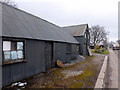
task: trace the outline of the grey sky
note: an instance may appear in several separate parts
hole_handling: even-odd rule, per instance
[[[60,26],[64,26],[75,25],[87,23],[91,26],[96,25],[106,26],[106,30],[110,32],[110,41],[116,41],[118,37],[118,1],[120,0],[13,0],[18,4],[18,8],[22,9],[23,10],[33,14],[53,23]]]

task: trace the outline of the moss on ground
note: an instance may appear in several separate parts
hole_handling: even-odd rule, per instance
[[[77,83],[73,83],[70,87],[71,88],[79,88],[83,86],[83,83],[81,82]]]
[[[97,70],[97,65],[94,64],[92,60],[95,56],[90,56],[86,57],[84,61],[80,62],[77,63],[69,67],[62,68],[58,68],[53,71],[49,73],[47,73],[42,77],[44,77],[43,81],[39,80],[36,84],[36,81],[34,86],[30,86],[28,87],[37,88],[87,88],[85,87],[93,88],[94,86],[95,81],[97,77],[97,74],[95,73],[99,72]],[[81,68],[82,66],[83,73],[79,75],[75,76],[67,77],[69,78],[65,78],[64,79],[65,75],[61,73],[64,70],[70,70],[78,68]]]
[[[58,68],[52,72],[53,76],[54,77],[49,77],[50,81],[51,79],[52,81],[46,84],[45,87],[46,88],[54,88],[59,87],[64,88],[62,87],[67,88],[82,88],[86,86],[93,87],[94,85],[94,83],[92,81],[93,78],[90,77],[95,77],[96,71],[97,71],[96,69],[96,65],[93,65],[92,61],[91,61],[93,57],[96,57],[94,56],[89,56],[91,57],[86,57],[86,60],[79,63],[77,63],[69,67],[63,68]],[[83,73],[79,75],[66,78],[63,77],[65,76],[61,73],[63,70],[67,70],[75,68],[81,65],[84,65],[82,64],[86,64],[83,70]]]
[[[87,86],[88,87],[94,87],[94,85],[93,81],[97,71],[96,66],[97,65],[92,65],[92,67],[91,69],[91,65],[89,66],[84,69],[82,74],[72,77],[71,79],[77,80],[77,82],[76,83],[71,85],[71,87],[83,88]],[[83,84],[80,85],[78,84],[79,82]],[[91,77],[92,77],[92,78],[91,79]],[[77,85],[78,85],[78,86],[77,87]]]

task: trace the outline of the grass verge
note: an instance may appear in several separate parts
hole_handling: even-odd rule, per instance
[[[97,54],[109,54],[109,51],[107,50],[102,51],[104,52],[99,53]],[[98,53],[96,52],[93,50],[90,52],[94,53]]]

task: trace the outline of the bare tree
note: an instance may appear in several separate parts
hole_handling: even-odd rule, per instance
[[[17,8],[17,5],[14,1],[10,0],[2,0],[1,2],[10,6],[13,6],[11,7]]]
[[[103,26],[101,27],[98,25],[94,26],[92,26],[90,30],[90,37],[91,35],[90,41],[94,46],[95,48],[96,46],[97,45],[106,40],[107,34],[107,32],[106,32],[104,27]]]
[[[106,50],[108,46],[107,36],[103,42],[103,45]]]

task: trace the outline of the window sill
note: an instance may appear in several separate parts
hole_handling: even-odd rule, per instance
[[[13,64],[17,63],[26,62],[26,60],[14,60],[12,61],[13,60],[9,61],[3,62],[3,65]]]

